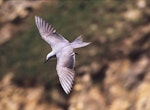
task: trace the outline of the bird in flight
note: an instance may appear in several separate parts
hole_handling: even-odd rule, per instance
[[[82,37],[81,35],[78,37],[72,42],[71,43],[61,35],[57,33],[55,28],[51,25],[49,24],[41,18],[37,16],[35,16],[35,22],[41,36],[43,40],[44,40],[51,46],[52,50],[51,52],[47,54],[46,58],[46,62],[50,59],[54,57],[58,58],[57,59],[57,64],[56,68],[60,83],[62,87],[66,94],[69,94],[71,90],[74,79],[75,73],[74,69],[75,59],[75,52],[73,50],[76,48],[78,48],[86,46],[90,44],[82,41]]]

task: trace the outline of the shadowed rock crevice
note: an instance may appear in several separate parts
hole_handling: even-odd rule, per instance
[[[108,65],[103,65],[103,67],[101,67],[101,69],[97,71],[97,73],[92,74],[91,77],[93,82],[97,82],[101,84],[101,82],[102,84],[106,76],[106,72],[108,68]]]

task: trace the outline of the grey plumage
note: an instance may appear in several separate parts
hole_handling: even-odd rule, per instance
[[[52,50],[46,57],[46,60],[50,59],[52,57],[56,56],[57,58],[57,68],[56,66],[57,73],[59,77],[59,80],[63,89],[67,94],[70,93],[74,79],[75,72],[74,71],[75,58],[75,54],[73,50],[74,48],[78,48],[86,46],[90,44],[82,41],[82,37],[80,36],[78,37],[71,43],[62,36],[56,32],[56,29],[51,25],[46,22],[41,18],[37,16],[35,16],[35,22],[42,38],[44,40],[51,46]]]

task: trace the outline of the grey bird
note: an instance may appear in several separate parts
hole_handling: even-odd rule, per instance
[[[44,40],[51,46],[52,50],[51,52],[47,54],[46,58],[46,62],[47,61],[52,58],[55,57],[57,58],[57,66],[56,68],[60,83],[62,87],[66,94],[69,94],[71,90],[74,79],[75,73],[74,69],[75,59],[75,52],[73,50],[76,48],[78,48],[86,46],[90,44],[90,43],[83,42],[82,39],[81,35],[78,37],[72,42],[71,43],[62,36],[56,32],[56,29],[51,25],[46,22],[41,18],[37,16],[35,16],[35,22],[41,36],[43,40]]]

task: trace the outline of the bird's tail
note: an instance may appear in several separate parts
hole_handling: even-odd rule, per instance
[[[78,48],[86,46],[90,44],[89,42],[87,43],[82,41],[82,36],[81,35],[75,39],[71,44],[73,48]]]

